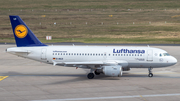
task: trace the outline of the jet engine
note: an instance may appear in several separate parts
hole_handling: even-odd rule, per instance
[[[118,65],[114,66],[103,66],[103,68],[102,69],[98,69],[94,72],[96,73],[94,74],[103,73],[107,76],[114,76],[112,77],[122,76],[122,66]]]

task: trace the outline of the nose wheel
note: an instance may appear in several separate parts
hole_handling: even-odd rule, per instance
[[[153,73],[149,73],[148,75],[149,77],[153,77]]]
[[[153,77],[152,69],[154,68],[148,68],[149,74],[148,75],[149,77]]]

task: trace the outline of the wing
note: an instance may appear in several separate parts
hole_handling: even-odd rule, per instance
[[[92,61],[78,62],[59,62],[53,61],[53,64],[54,66],[59,64],[60,65],[68,66],[73,67],[77,67],[84,68],[87,67],[85,68],[90,67],[91,68],[100,66],[101,64],[101,66],[110,65],[120,65],[124,67],[127,67],[128,66],[128,62],[123,60],[109,60],[107,61]]]

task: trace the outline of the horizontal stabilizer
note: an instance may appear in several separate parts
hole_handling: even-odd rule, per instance
[[[28,53],[28,54],[32,52],[27,50],[22,49],[12,48],[8,48],[6,51],[10,53]]]

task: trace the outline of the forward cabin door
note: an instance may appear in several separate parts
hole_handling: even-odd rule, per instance
[[[41,50],[41,60],[47,60],[46,55],[46,49],[44,48],[42,49]]]
[[[153,50],[148,50],[147,53],[147,61],[153,61]]]

